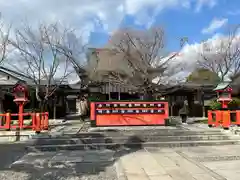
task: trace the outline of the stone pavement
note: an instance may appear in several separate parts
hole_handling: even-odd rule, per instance
[[[240,157],[239,153],[240,149],[240,146],[236,145],[230,145],[229,146],[199,147],[167,149],[146,148],[142,150],[120,157],[116,162],[117,171],[119,180],[227,180],[240,180]]]
[[[56,122],[57,126],[51,129],[49,133],[49,134],[53,135],[58,134],[66,134],[64,133],[75,134],[79,132],[79,131],[82,127],[84,123],[82,121],[78,120],[68,120],[66,121],[61,123],[57,123]]]
[[[240,180],[240,158],[239,153],[240,149],[240,145],[229,145],[227,146],[197,147],[185,148],[146,148],[135,151],[127,151],[121,155],[113,151],[109,150],[70,151],[29,153],[27,154],[4,169],[0,169],[0,180],[33,180],[37,179],[52,180],[58,179],[65,180],[127,180]]]
[[[13,163],[7,168],[1,169],[0,174],[0,179],[3,180],[41,180],[57,180],[55,179],[64,180],[117,180],[116,173],[115,169],[113,165],[114,159],[114,152],[109,150],[105,150],[93,151],[77,151],[69,152],[71,151],[59,152],[29,153]]]
[[[11,153],[0,152],[3,157],[0,157],[3,161],[4,165],[0,165],[0,179],[3,180],[57,180],[55,179],[64,180],[239,180],[240,178],[240,145],[210,146],[187,147],[175,148],[159,148],[153,147],[134,149],[118,149],[117,151],[104,149],[96,150],[86,150],[42,152],[32,152],[28,153],[23,151],[23,144],[21,147],[17,146],[16,150],[11,150],[18,152],[17,157],[10,159],[5,156],[10,156]],[[81,126],[69,125],[64,128],[56,131],[51,134],[77,133]],[[182,128],[195,130],[204,129],[206,125],[183,125]],[[9,148],[4,151],[12,152]],[[0,150],[5,149],[0,147]]]
[[[40,135],[36,135],[34,130],[29,129],[25,129],[20,131],[18,130],[14,130],[8,131],[4,130],[0,130],[0,144],[5,144],[3,143],[22,141],[27,141],[33,137],[45,135],[49,134],[50,135],[69,133],[73,134],[79,131],[80,128],[82,127],[83,123],[80,119],[63,121],[63,119],[57,119],[55,120],[49,120],[49,126],[50,126],[49,130],[45,131],[46,130],[42,131]]]
[[[22,159],[29,155],[32,156],[25,150],[26,146],[33,143],[34,139],[30,140],[29,141],[27,137],[26,141],[10,142],[6,142],[2,141],[0,144],[0,179],[3,180],[22,180],[26,179],[30,180],[27,172],[33,168],[31,168],[27,167],[26,172],[24,171],[20,171],[13,168],[10,168],[14,162],[18,162],[19,159]],[[79,121],[74,120],[76,121],[68,121],[54,128],[49,132],[42,133],[37,136],[49,136],[49,135],[53,136],[66,133],[70,133],[74,134],[76,133],[82,128],[83,124]],[[45,153],[43,155],[43,159],[47,159],[48,155],[49,154]],[[39,161],[40,156],[35,158],[36,161]],[[31,136],[30,133],[28,135],[25,131],[26,135],[27,136]],[[30,161],[34,162],[34,158]],[[35,178],[32,179],[35,180]]]

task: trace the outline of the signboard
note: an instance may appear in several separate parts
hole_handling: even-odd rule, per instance
[[[96,114],[99,114],[97,115],[102,114],[164,114],[164,110],[162,109],[138,109],[140,110],[136,109],[138,110],[132,109],[121,109],[123,110],[119,109],[115,110],[108,109],[106,110],[96,110]]]
[[[155,108],[153,107],[160,108],[164,108],[164,104],[162,103],[127,103],[129,104],[123,103],[102,103],[100,104],[96,104],[96,107],[99,108]]]
[[[165,119],[169,118],[168,117],[168,103],[164,101],[144,102],[119,102],[115,101],[117,102],[92,102],[90,107],[91,111],[91,117],[90,117],[92,121],[95,121],[97,126],[111,126],[116,125],[114,126],[131,125],[165,125]]]

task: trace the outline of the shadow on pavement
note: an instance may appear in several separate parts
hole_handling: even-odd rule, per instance
[[[106,135],[102,133],[86,133],[81,138],[77,135],[65,136],[60,136],[50,141],[52,145],[70,144],[69,146],[76,144],[86,145],[86,148],[82,150],[75,150],[70,148],[68,152],[64,151],[61,151],[61,148],[53,149],[38,149],[37,154],[30,152],[28,153],[25,149],[26,144],[21,144],[21,147],[19,144],[15,144],[16,152],[11,148],[7,149],[9,155],[6,161],[0,161],[5,165],[0,166],[0,179],[5,179],[1,177],[4,173],[11,174],[4,178],[14,180],[16,176],[20,179],[20,176],[24,176],[20,180],[34,180],[38,179],[47,180],[81,179],[96,179],[113,180],[117,179],[116,175],[116,171],[113,164],[121,157],[139,150],[142,149],[142,145],[143,141],[137,136],[134,135],[127,137],[125,142],[119,142],[115,141],[111,134],[115,133],[116,136],[121,136],[120,132],[111,130],[110,135],[106,131]],[[27,153],[28,160],[25,162],[16,163],[10,166],[9,165],[26,154]],[[39,138],[34,143],[36,146],[48,144],[46,139]],[[97,147],[96,144],[105,144],[105,147]],[[72,137],[79,140],[75,142],[71,141]],[[64,138],[65,142],[58,141],[58,139]],[[138,143],[134,145],[131,145],[132,142]],[[2,152],[3,157],[4,152]],[[16,158],[9,158],[14,157]]]

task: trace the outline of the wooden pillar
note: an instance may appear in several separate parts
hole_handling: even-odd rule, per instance
[[[69,104],[69,99],[67,99],[66,95],[65,97],[65,101],[66,105],[65,110],[68,115],[70,113]]]
[[[187,99],[189,108],[189,117],[193,117],[193,104],[194,102],[193,93],[189,93],[191,94],[187,95]]]
[[[108,84],[108,97],[110,101],[111,99],[111,86],[110,77],[109,75]]]
[[[4,98],[4,94],[1,88],[0,89],[0,112],[1,114],[4,113],[4,106],[3,102]],[[1,115],[0,120],[2,124],[1,125],[5,124],[4,123],[3,118]]]
[[[172,96],[171,95],[167,97],[169,97],[169,115],[172,116],[173,116],[173,105],[174,105]]]
[[[200,97],[201,95],[201,102],[203,114],[203,117],[206,117],[205,110],[204,97],[204,92],[202,88],[200,92],[201,93]]]
[[[53,104],[53,119],[56,119],[56,108],[57,98],[59,97],[54,97]]]
[[[121,87],[119,83],[117,87],[118,87],[118,100],[121,100]]]

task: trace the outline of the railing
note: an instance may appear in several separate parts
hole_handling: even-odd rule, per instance
[[[10,130],[13,129],[31,129],[34,131],[39,132],[43,130],[48,130],[49,123],[49,119],[48,112],[45,112],[41,113],[24,113],[20,114],[14,113],[11,114],[11,113],[0,114],[0,129]],[[16,117],[18,117],[18,120],[14,120],[11,118],[15,116]],[[23,118],[27,116],[31,117],[29,118],[31,119],[25,119]],[[27,122],[29,123],[26,123]]]
[[[234,110],[236,111],[230,110],[216,110],[214,111],[208,111],[208,126],[211,127],[219,127],[219,126],[224,128],[225,129],[230,129],[228,128],[232,125],[235,125],[240,126],[240,110]]]

